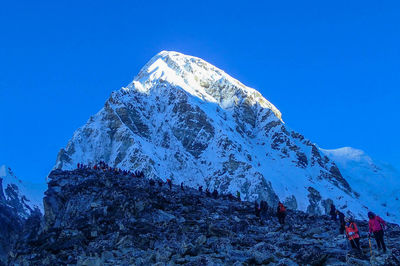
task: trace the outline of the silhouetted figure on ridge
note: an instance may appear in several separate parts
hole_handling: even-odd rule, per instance
[[[215,199],[218,198],[218,192],[215,188],[212,194],[212,195]]]
[[[172,190],[172,180],[171,179],[167,179],[166,182],[168,185],[170,190]]]

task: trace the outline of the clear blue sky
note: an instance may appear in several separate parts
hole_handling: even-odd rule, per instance
[[[148,60],[161,50],[173,50],[200,57],[221,68],[247,85],[255,88],[280,109],[287,124],[324,148],[350,146],[362,149],[375,158],[400,166],[399,116],[400,82],[400,1],[303,1],[187,1],[6,1],[1,4],[0,16],[0,164],[9,164],[19,176],[29,179],[43,179],[53,166],[59,149],[65,146],[75,130],[102,107],[111,92],[129,83]]]

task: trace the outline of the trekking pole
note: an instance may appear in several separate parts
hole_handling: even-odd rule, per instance
[[[370,260],[371,265],[373,265],[372,261],[375,261],[375,258],[372,251],[372,248],[371,239],[369,235],[369,241],[370,255],[371,255]]]

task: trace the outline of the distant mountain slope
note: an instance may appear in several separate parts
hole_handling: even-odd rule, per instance
[[[43,199],[45,188],[45,184],[32,184],[32,183],[23,181],[16,176],[11,169],[11,168],[3,164],[0,168],[0,201],[10,206],[16,210],[21,217],[26,218],[30,215],[35,208],[37,208],[43,212]]]
[[[0,168],[0,265],[7,265],[7,257],[11,249],[23,234],[25,226],[32,222],[28,218],[35,217],[40,217],[41,215],[39,211],[43,212],[43,206],[44,186],[35,186],[26,183],[17,178],[11,169],[5,165],[1,165]]]
[[[344,178],[334,162],[319,151],[316,145],[299,133],[292,130],[283,123],[280,111],[257,91],[244,85],[221,70],[199,58],[185,55],[180,53],[163,51],[151,59],[128,86],[112,93],[102,109],[82,127],[76,131],[65,149],[61,150],[58,156],[55,169],[73,170],[78,162],[87,164],[102,160],[115,167],[132,170],[143,170],[147,176],[164,179],[171,178],[176,183],[184,182],[188,185],[196,187],[200,185],[226,193],[239,191],[245,200],[265,199],[274,206],[280,198],[291,208],[317,214],[326,213],[332,201],[345,211],[351,212],[358,217],[365,217],[365,213],[368,208],[367,203],[360,200],[360,191],[356,191]]]
[[[372,210],[379,213],[383,217],[389,220],[399,220],[400,213],[400,174],[393,166],[383,163],[375,161],[363,151],[349,147],[339,148],[341,149],[327,150],[322,149],[320,150],[335,162],[339,168],[343,176],[354,190],[360,191],[360,200]]]

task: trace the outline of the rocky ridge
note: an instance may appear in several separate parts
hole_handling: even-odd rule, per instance
[[[361,242],[364,250],[364,255],[351,252],[345,239],[338,235],[338,225],[326,216],[320,216],[289,210],[286,225],[281,228],[271,210],[264,222],[254,215],[252,203],[233,201],[221,196],[216,199],[207,196],[194,189],[185,187],[183,192],[179,186],[173,186],[171,191],[165,184],[161,187],[148,185],[150,180],[96,170],[79,169],[72,171],[55,170],[51,173],[44,201],[45,211],[44,222],[34,219],[8,257],[11,265],[200,265],[370,265],[370,259],[367,240],[363,238]],[[374,252],[374,265],[398,265],[400,236],[400,226],[391,225],[388,232],[387,244],[391,251],[384,255]],[[358,221],[359,228],[365,238],[367,226],[366,222]]]

